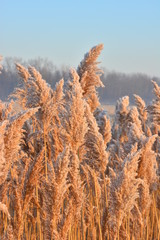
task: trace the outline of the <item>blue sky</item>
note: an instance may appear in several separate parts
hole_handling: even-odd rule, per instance
[[[101,61],[103,66],[109,70],[113,70],[127,72],[143,72],[152,75],[160,76],[160,0],[154,0],[76,0],[29,0],[25,1],[19,0],[0,0],[0,6],[1,10],[0,17],[1,28],[0,45],[0,54],[4,56],[20,57],[27,59],[38,57],[43,57],[53,61],[57,66],[66,65],[76,67],[83,57],[85,52],[98,43],[104,43],[104,49],[99,60]]]

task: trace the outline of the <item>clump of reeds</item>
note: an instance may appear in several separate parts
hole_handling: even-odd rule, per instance
[[[160,143],[159,139],[160,119],[159,111],[160,105],[160,88],[157,83],[153,81],[155,98],[150,106],[146,106],[144,100],[134,94],[136,106],[132,107],[129,104],[129,97],[125,96],[117,101],[115,117],[111,125],[109,117],[100,105],[96,89],[103,86],[100,77],[102,72],[97,66],[97,59],[103,47],[102,43],[89,51],[79,65],[77,71],[72,69],[68,81],[60,80],[53,89],[46,82],[35,68],[31,67],[26,68],[17,63],[16,66],[22,82],[21,87],[17,88],[12,95],[13,100],[7,104],[0,101],[0,239],[27,240],[35,239],[42,240],[101,240],[140,239],[145,240],[160,239],[160,188],[159,184],[160,166]],[[21,110],[15,110],[15,102],[19,104]]]

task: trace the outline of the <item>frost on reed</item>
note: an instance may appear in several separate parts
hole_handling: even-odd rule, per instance
[[[148,131],[147,130],[146,121],[147,123],[147,116],[148,118],[147,113],[147,111],[145,103],[143,99],[139,96],[135,94],[134,95],[135,101],[137,108],[137,109],[139,113],[139,117],[142,123],[142,127],[144,132]]]
[[[109,217],[108,221],[110,232],[111,239],[116,239],[119,234],[119,231],[121,227],[123,219],[125,219],[128,213],[132,219],[132,210],[137,207],[137,203],[136,201],[139,197],[138,187],[142,182],[140,178],[137,178],[138,161],[141,154],[140,150],[137,152],[133,152],[127,156],[122,164],[122,170],[118,172],[114,172],[111,168],[110,171],[110,176],[111,182],[110,186],[109,207]],[[121,235],[124,234],[125,236],[125,231],[121,233]]]
[[[108,161],[108,155],[105,149],[106,147],[105,143],[102,136],[99,132],[98,126],[96,120],[93,115],[91,111],[89,106],[87,104],[86,111],[86,116],[88,124],[89,130],[86,135],[86,144],[87,152],[86,156],[87,160],[86,160],[89,165],[94,169],[103,173],[105,172]]]
[[[83,90],[84,92],[83,94],[86,100],[90,106],[92,113],[100,104],[97,96],[96,89],[98,87],[102,87],[104,86],[100,79],[101,74],[102,72],[97,66],[98,63],[96,61],[100,53],[103,48],[103,44],[99,44],[91,49],[86,55],[85,53],[84,59],[83,59],[78,67],[77,72],[80,78],[80,82]]]
[[[94,113],[94,117],[95,117],[99,128],[99,132],[102,134],[104,141],[105,144],[107,145],[110,141],[112,137],[111,130],[111,126],[109,118],[106,113],[103,109],[97,108]]]
[[[77,72],[72,69],[68,81],[60,80],[53,90],[36,69],[30,66],[26,68],[17,63],[16,67],[21,79],[21,87],[17,88],[11,96],[15,99],[6,104],[0,101],[0,239],[23,240],[37,239],[42,240],[80,240],[143,239],[160,239],[159,223],[160,219],[159,195],[160,155],[159,135],[160,123],[159,109],[160,103],[160,87],[153,81],[155,97],[150,106],[146,106],[144,101],[138,96],[134,95],[136,106],[130,106],[128,96],[120,98],[117,102],[115,115],[112,126],[109,117],[100,105],[96,88],[104,86],[99,77],[102,72],[97,66],[97,59],[103,47],[102,43],[91,49],[86,55],[78,67]],[[15,103],[20,105],[20,110],[15,109]]]

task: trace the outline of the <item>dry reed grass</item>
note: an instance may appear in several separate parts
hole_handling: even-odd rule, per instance
[[[127,239],[134,240],[140,239],[145,240],[160,239],[160,189],[159,185],[160,163],[160,149],[159,138],[160,118],[159,114],[160,104],[160,87],[154,82],[155,99],[151,105],[146,107],[145,103],[139,96],[135,95],[135,106],[130,108],[128,96],[118,99],[112,125],[106,113],[100,106],[96,88],[103,85],[100,79],[101,70],[98,69],[96,61],[104,45],[101,44],[91,49],[79,66],[77,71],[72,69],[70,79],[66,83],[62,80],[57,84],[54,90],[50,87],[35,68],[31,67],[27,69],[19,64],[15,65],[22,80],[22,87],[16,89],[12,96],[16,99],[8,104],[0,103],[0,239],[27,240],[113,240]],[[15,103],[19,106],[15,112]]]

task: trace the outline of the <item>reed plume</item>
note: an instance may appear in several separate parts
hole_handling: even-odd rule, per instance
[[[97,86],[98,87],[102,87],[104,86],[100,79],[101,74],[102,72],[97,66],[98,63],[96,61],[100,53],[103,48],[103,44],[99,44],[91,49],[88,53],[85,54],[84,58],[81,62],[77,69],[77,72],[80,78],[80,82],[83,90],[84,91],[83,93],[84,97],[90,106],[92,112],[100,105],[96,91]]]
[[[141,151],[137,151],[139,152],[133,152],[127,156],[122,164],[122,170],[118,172],[114,172],[111,168],[110,172],[110,176],[111,182],[110,186],[109,207],[109,217],[108,222],[110,231],[110,235],[112,239],[116,239],[119,233],[120,227],[121,229],[122,222],[126,215],[129,214],[132,216],[132,212],[131,211],[135,208],[137,208],[137,203],[136,201],[139,197],[139,193],[138,189],[140,184],[142,184],[142,180],[139,178],[137,178],[138,174],[137,175],[138,163],[139,159],[141,155]]]

